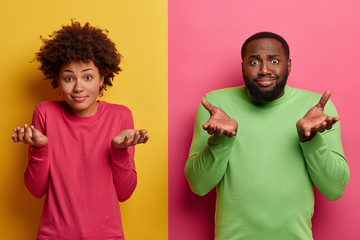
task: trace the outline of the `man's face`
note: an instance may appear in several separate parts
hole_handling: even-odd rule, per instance
[[[291,61],[286,58],[285,52],[280,42],[271,38],[261,38],[249,42],[245,50],[242,66],[243,77],[246,86],[251,96],[259,101],[264,102],[272,101],[280,97],[284,94],[284,88],[291,69]]]

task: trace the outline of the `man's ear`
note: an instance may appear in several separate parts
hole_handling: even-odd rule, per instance
[[[291,71],[291,59],[289,59],[288,62],[288,73],[292,72]]]

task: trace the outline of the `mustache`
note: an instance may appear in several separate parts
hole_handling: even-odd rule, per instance
[[[278,80],[279,78],[279,76],[275,75],[271,76],[267,76],[265,75],[263,76],[259,76],[255,78],[253,78],[253,81],[257,81],[270,80]]]

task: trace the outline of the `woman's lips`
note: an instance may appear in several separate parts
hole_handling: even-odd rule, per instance
[[[76,102],[81,102],[85,101],[87,97],[85,96],[72,96],[72,99]]]

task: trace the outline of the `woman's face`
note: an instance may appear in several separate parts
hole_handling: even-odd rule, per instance
[[[103,85],[104,77],[100,75],[99,71],[92,61],[86,63],[79,61],[81,62],[73,62],[66,64],[60,69],[59,78],[59,83],[60,93],[62,97],[66,102],[69,106],[73,114],[80,117],[88,117],[96,113],[98,107],[98,103],[96,100],[99,93],[99,88]]]

